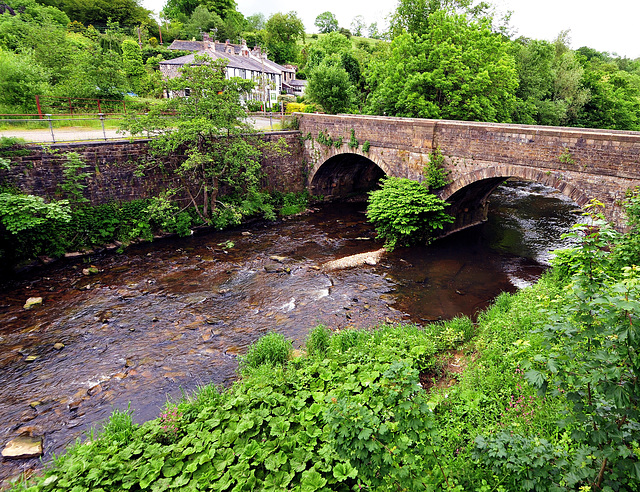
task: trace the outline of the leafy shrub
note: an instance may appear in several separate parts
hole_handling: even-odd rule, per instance
[[[308,354],[314,356],[322,356],[327,353],[330,345],[331,332],[323,325],[319,325],[310,332],[306,344]]]
[[[259,112],[263,110],[263,102],[261,101],[250,100],[246,102],[248,112]]]
[[[250,346],[246,354],[240,358],[239,363],[242,372],[246,372],[264,365],[271,367],[284,365],[288,361],[292,348],[291,342],[285,339],[284,335],[273,332],[262,337],[255,343]]]
[[[426,187],[415,181],[404,178],[387,177],[383,178],[381,188],[370,193],[367,211],[367,217],[375,227],[379,236],[385,240],[385,247],[391,252],[398,244],[403,245],[417,244],[428,241],[436,230],[443,228],[446,223],[453,222],[453,218],[445,213],[444,209],[448,204],[428,191]]]
[[[563,484],[575,485],[575,473],[568,473],[567,466],[568,450],[553,445],[545,439],[535,438],[526,438],[519,435],[504,431],[488,437],[478,436],[474,442],[475,446],[472,452],[472,458],[478,460],[482,465],[490,468],[494,475],[504,477],[502,485],[506,490],[541,491],[564,491],[568,489]]]
[[[274,200],[278,208],[279,206],[279,215],[284,216],[294,215],[304,211],[308,206],[310,196],[308,190],[303,191],[305,192],[297,193],[291,192],[282,194],[282,193],[274,194]]]

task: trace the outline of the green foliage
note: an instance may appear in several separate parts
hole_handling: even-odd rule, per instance
[[[453,218],[445,213],[446,202],[429,192],[427,188],[415,181],[403,178],[388,177],[383,178],[381,189],[371,192],[367,209],[367,218],[374,225],[379,236],[385,240],[385,248],[392,250],[398,245],[416,244],[428,241],[436,230],[443,228],[446,223],[453,222]]]
[[[265,43],[271,58],[277,63],[295,63],[299,55],[298,40],[302,40],[304,36],[304,25],[301,19],[298,18],[296,12],[291,12],[285,14],[277,12],[268,18],[265,28]]]
[[[66,155],[66,161],[62,164],[63,170],[63,180],[60,186],[62,193],[71,203],[75,205],[88,202],[88,199],[85,198],[83,192],[87,185],[85,184],[90,173],[80,172],[86,168],[86,164],[77,152],[68,152]]]
[[[356,89],[346,70],[342,67],[340,58],[336,55],[329,56],[319,65],[310,72],[308,76],[308,83],[305,90],[305,94],[312,100],[320,105],[326,112],[331,114],[344,113],[351,111],[356,102]]]
[[[123,70],[135,92],[140,93],[141,85],[142,87],[143,78],[146,74],[142,58],[142,52],[138,44],[134,41],[130,39],[125,39],[122,43],[122,56]]]
[[[253,81],[236,78],[228,80],[225,74],[226,60],[212,60],[207,55],[197,56],[193,64],[182,66],[180,76],[169,81],[169,89],[180,95],[189,90],[189,97],[175,97],[153,106],[146,116],[130,115],[123,127],[135,134],[151,133],[157,135],[150,145],[159,156],[171,153],[180,155],[180,159],[175,160],[170,171],[179,176],[182,184],[180,190],[188,195],[194,211],[203,223],[221,228],[239,223],[244,213],[242,204],[252,205],[251,199],[259,196],[259,186],[262,173],[260,162],[261,151],[266,148],[277,153],[285,153],[281,142],[268,144],[258,138],[252,139],[247,134],[252,132],[246,123],[246,113],[240,99],[253,87]],[[230,198],[225,201],[221,199],[223,189]],[[173,113],[175,117],[167,117],[166,113]]]
[[[331,138],[329,134],[324,132],[321,129],[318,134],[317,140],[319,143],[328,147],[332,147],[334,143],[333,139]]]
[[[0,223],[5,231],[12,235],[16,235],[25,231],[30,231],[47,224],[60,223],[65,223],[70,221],[70,215],[69,202],[65,200],[53,201],[48,203],[41,197],[30,195],[6,193],[0,193]]]
[[[391,24],[390,29],[393,36],[395,37],[405,33],[425,34],[429,30],[431,23],[430,16],[435,13],[440,11],[452,13],[457,12],[464,12],[471,17],[486,14],[490,7],[488,3],[484,2],[477,3],[472,0],[400,0],[395,11],[391,17]]]
[[[306,348],[309,355],[323,357],[327,352],[330,345],[330,341],[331,331],[323,325],[319,325],[310,332],[306,344]]]
[[[514,60],[508,51],[508,43],[494,32],[487,21],[471,22],[464,16],[447,14],[442,10],[429,16],[430,29],[423,35],[407,33],[397,37],[392,42],[390,55],[370,65],[367,81],[371,91],[364,111],[374,114],[412,117],[453,119],[460,120],[509,122],[516,103],[515,92],[519,84]]]
[[[558,158],[560,162],[567,164],[574,164],[575,162],[568,148],[565,148]]]
[[[350,465],[346,470],[341,470],[341,475],[358,477],[374,489],[389,490],[401,487],[410,490],[418,490],[424,486],[424,477],[434,465],[432,454],[437,434],[434,421],[427,404],[427,398],[419,386],[418,371],[403,361],[396,361],[384,367],[381,363],[378,371],[375,364],[365,372],[364,380],[370,382],[357,394],[338,391],[325,415],[326,421],[330,428],[329,435],[338,455]],[[403,439],[396,438],[399,433]]]
[[[439,147],[436,147],[429,155],[429,162],[425,166],[423,172],[425,178],[425,182],[429,190],[433,191],[442,188],[451,182],[448,178],[449,172],[445,167],[445,161]]]
[[[338,23],[337,19],[333,13],[327,11],[318,15],[314,21],[314,25],[318,28],[320,33],[326,34],[338,30]]]
[[[256,369],[264,365],[271,367],[282,366],[288,361],[291,351],[291,342],[287,341],[282,334],[272,332],[262,337],[254,344],[250,346],[246,354],[240,358],[239,366],[242,372],[248,372]]]
[[[549,354],[533,358],[526,375],[531,384],[545,391],[552,389],[552,394],[564,393],[571,404],[571,413],[559,424],[571,430],[571,437],[585,448],[592,457],[585,472],[588,481],[595,490],[604,486],[615,488],[632,483],[640,484],[640,464],[630,445],[640,439],[640,359],[638,352],[640,345],[640,273],[637,266],[624,266],[620,272],[609,268],[609,248],[619,240],[617,233],[608,226],[597,211],[597,203],[589,209],[591,224],[575,226],[572,236],[581,241],[580,247],[575,249],[572,258],[575,272],[565,294],[558,304],[550,307],[549,320],[541,329],[549,345]]]
[[[570,474],[568,468],[568,454],[566,448],[555,446],[545,439],[535,438],[526,438],[519,435],[504,431],[488,438],[478,436],[475,440],[475,446],[472,452],[472,457],[491,469],[494,475],[505,477],[501,483],[503,490],[546,491],[562,491],[567,490],[563,485],[575,485],[574,475]]]
[[[364,153],[368,153],[370,148],[370,142],[367,140],[363,143],[362,150]]]
[[[306,191],[298,193],[292,192],[286,193],[284,194],[274,193],[274,204],[279,210],[278,212],[280,216],[288,216],[300,213],[307,209],[310,197],[308,190],[304,190]]]
[[[105,440],[113,441],[123,445],[128,444],[132,437],[137,426],[133,422],[131,409],[129,405],[126,411],[115,409],[108,420],[103,426],[102,435]]]
[[[70,251],[79,251],[101,246],[117,241],[127,244],[139,238],[151,240],[154,233],[171,232],[189,234],[188,225],[193,222],[193,218],[185,212],[178,213],[172,221],[161,205],[159,210],[155,200],[137,200],[120,204],[112,203],[96,206],[80,203],[70,206],[67,200],[47,203],[40,197],[2,193],[0,197],[0,210],[3,226],[0,230],[0,256],[3,260],[3,267],[7,268],[42,255],[56,257]]]
[[[350,131],[350,133],[349,148],[353,149],[357,149],[359,147],[359,143],[355,135],[355,130],[352,128]]]

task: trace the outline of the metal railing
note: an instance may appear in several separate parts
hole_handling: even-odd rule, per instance
[[[42,118],[37,114],[5,115],[0,114],[0,136],[17,138],[29,143],[55,143],[79,141],[97,141],[120,140],[130,137],[128,133],[119,131],[117,125],[112,122],[118,122],[122,120],[122,115],[98,113],[99,114],[76,116],[44,114]]]
[[[124,115],[116,113],[109,114],[103,113],[98,114],[68,115],[38,114],[0,114],[0,137],[8,137],[17,138],[27,143],[47,143],[52,144],[69,142],[123,140],[132,138],[129,133],[119,130],[119,122],[123,120]],[[248,121],[258,130],[273,131],[285,129],[287,125],[293,118],[292,114],[261,112],[247,114]],[[136,138],[150,138],[144,135]]]

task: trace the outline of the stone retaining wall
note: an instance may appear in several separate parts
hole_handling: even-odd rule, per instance
[[[178,185],[176,177],[167,171],[163,165],[177,156],[154,158],[149,154],[148,140],[131,141],[56,144],[49,146],[31,146],[15,151],[5,151],[0,154],[11,159],[12,165],[8,171],[0,170],[0,183],[14,187],[25,193],[51,198],[55,198],[58,193],[59,186],[63,181],[63,164],[66,160],[65,153],[78,152],[87,165],[80,171],[89,173],[84,194],[94,205],[115,201],[120,202],[154,196],[164,190]],[[266,141],[276,141],[282,137],[288,145],[289,155],[281,156],[266,153],[261,160],[265,176],[263,183],[266,190],[285,192],[293,191],[298,192],[304,190],[304,172],[302,162],[302,148],[298,131],[262,133],[261,138]],[[139,166],[153,162],[157,163],[142,176],[139,172]]]

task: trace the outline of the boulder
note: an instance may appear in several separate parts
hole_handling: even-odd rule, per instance
[[[10,459],[23,459],[40,457],[43,453],[43,437],[35,436],[22,435],[10,441],[5,447],[2,452],[2,457]]]
[[[29,298],[28,298],[24,306],[25,311],[26,310],[31,309],[33,306],[40,305],[44,302],[42,297],[31,297]]]

